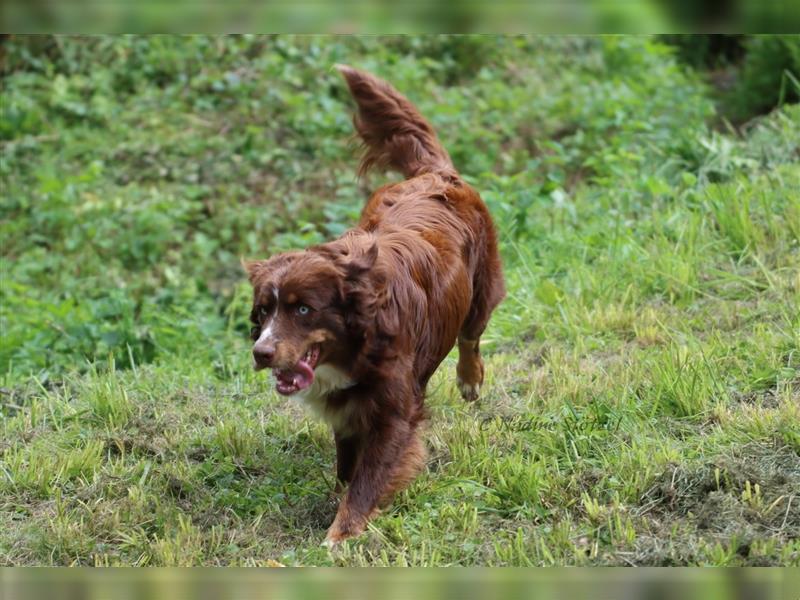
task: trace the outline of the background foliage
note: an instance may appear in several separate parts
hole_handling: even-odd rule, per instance
[[[303,563],[533,564],[633,563],[781,564],[800,560],[798,395],[800,187],[800,114],[797,107],[800,41],[794,36],[748,38],[726,63],[726,85],[677,57],[688,41],[635,37],[576,38],[467,36],[301,37],[283,36],[15,37],[4,42],[2,138],[2,260],[0,368],[4,381],[0,418],[0,558],[12,562],[179,564],[251,563],[270,558]],[[374,71],[405,91],[432,121],[459,169],[481,192],[499,225],[510,293],[486,336],[490,375],[487,399],[475,410],[457,401],[448,360],[432,386],[431,470],[403,496],[366,541],[333,558],[314,545],[331,512],[323,498],[332,451],[323,426],[305,421],[249,371],[246,316],[250,297],[239,261],[331,239],[353,224],[369,192],[389,176],[356,180],[349,97],[332,65],[341,62]]]

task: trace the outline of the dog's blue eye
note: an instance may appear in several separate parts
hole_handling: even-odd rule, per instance
[[[308,306],[304,305],[300,305],[297,309],[298,314],[302,315],[306,315],[308,314],[310,310]]]
[[[268,313],[267,307],[263,305],[262,304],[259,308],[259,313],[261,317],[266,317]]]

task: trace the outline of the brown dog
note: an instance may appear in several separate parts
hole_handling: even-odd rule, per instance
[[[346,66],[339,66],[359,107],[354,123],[366,149],[359,172],[363,173],[371,167],[394,167],[408,179],[378,189],[367,202],[358,225],[333,242],[246,265],[255,292],[252,313],[255,369],[272,368],[279,394],[300,396],[332,426],[336,444],[338,481],[349,485],[325,540],[331,545],[362,532],[371,516],[412,480],[424,465],[425,451],[417,430],[424,417],[423,402],[429,378],[457,341],[459,349],[458,386],[464,399],[476,400],[485,374],[478,343],[492,312],[505,293],[494,225],[480,196],[461,179],[431,127],[410,102],[384,81]]]

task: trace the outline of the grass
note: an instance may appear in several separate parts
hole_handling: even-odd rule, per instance
[[[800,111],[787,105],[733,133],[706,125],[719,120],[700,77],[677,62],[668,48],[649,38],[421,38],[76,38],[12,40],[3,125],[3,257],[0,434],[0,563],[73,565],[800,565]],[[246,335],[249,292],[237,260],[333,237],[353,222],[367,191],[383,179],[354,180],[347,98],[329,66],[337,61],[361,65],[390,78],[429,114],[464,175],[481,191],[499,224],[509,292],[483,339],[488,369],[484,397],[476,405],[462,402],[455,387],[455,358],[448,357],[429,385],[428,468],[362,536],[332,553],[319,545],[333,516],[333,446],[330,433],[296,403],[277,397],[267,377],[251,372]]]

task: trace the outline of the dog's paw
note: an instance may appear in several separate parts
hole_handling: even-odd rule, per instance
[[[356,537],[362,534],[366,530],[367,519],[352,513],[344,506],[340,505],[337,515],[327,532],[326,537],[322,545],[332,549],[345,540]]]
[[[464,381],[459,377],[457,379],[457,385],[462,398],[467,401],[475,401],[479,398],[481,386],[480,383],[468,383]]]
[[[341,541],[335,541],[326,537],[325,540],[321,542],[320,546],[332,551],[338,547]]]
[[[356,528],[345,530],[332,527],[328,531],[325,539],[321,545],[331,550],[337,548],[343,541],[359,536],[365,530],[362,528]]]

